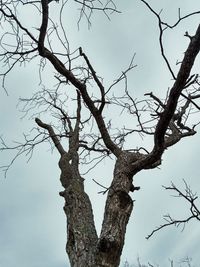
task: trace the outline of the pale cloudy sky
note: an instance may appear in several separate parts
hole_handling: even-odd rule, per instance
[[[66,220],[62,209],[63,201],[58,194],[62,189],[59,180],[58,155],[56,151],[52,155],[46,145],[41,145],[36,150],[30,162],[26,165],[26,158],[23,157],[17,160],[8,173],[6,180],[1,173],[0,189],[0,267],[66,267],[65,245],[66,241]],[[154,228],[162,223],[162,215],[169,212],[175,216],[187,214],[187,209],[183,202],[171,197],[169,193],[163,190],[161,185],[168,185],[172,179],[177,185],[183,186],[182,179],[186,180],[200,196],[199,169],[199,133],[195,136],[184,140],[164,153],[162,168],[158,170],[143,171],[135,177],[135,184],[141,186],[141,191],[134,193],[135,205],[127,230],[126,241],[122,257],[122,263],[126,260],[133,264],[139,255],[143,263],[150,262],[165,267],[169,266],[169,259],[173,259],[176,263],[187,256],[192,257],[194,266],[198,267],[200,262],[199,249],[200,224],[196,222],[191,222],[182,233],[180,228],[168,228],[158,233],[148,241],[145,238]],[[69,9],[66,13],[66,24],[67,34],[72,48],[82,46],[99,74],[103,77],[106,85],[110,84],[128,65],[132,56],[136,53],[135,62],[137,66],[129,76],[129,90],[135,97],[142,98],[144,93],[152,91],[163,95],[172,82],[166,67],[161,58],[158,43],[158,28],[156,19],[140,0],[128,1],[115,1],[122,14],[113,14],[110,21],[100,14],[93,15],[92,26],[89,31],[84,21],[77,30],[77,20],[68,2]],[[38,81],[38,62],[34,62],[26,68],[15,69],[11,74],[7,83],[9,97],[5,95],[4,91],[0,89],[0,119],[2,127],[0,133],[9,142],[20,139],[23,132],[27,132],[34,126],[34,120],[20,119],[21,115],[16,108],[20,96],[30,97],[39,88]],[[93,202],[94,214],[98,232],[100,231],[105,196],[97,194],[99,187],[93,182],[92,177],[105,185],[109,185],[112,175],[113,161],[104,162],[89,174],[85,182],[86,188]],[[165,42],[167,54],[175,69],[176,60],[181,59],[189,41],[183,36],[186,31],[194,33],[198,25],[200,16],[197,16],[184,22],[174,31],[168,33]],[[179,6],[183,14],[197,10],[200,2],[196,0],[191,1],[185,0],[168,1],[162,0],[152,0],[148,2],[158,11],[162,10],[163,17],[172,23],[177,19],[178,10]],[[134,139],[128,140],[133,148],[145,144],[151,148],[151,140]],[[5,165],[11,158],[11,151],[0,154],[1,161]],[[52,76],[51,67],[48,74],[45,78],[47,83],[51,83]],[[51,2],[52,13],[59,9],[59,4]],[[200,66],[198,57],[196,69]],[[30,19],[25,13],[24,20]],[[32,20],[37,24],[33,15]],[[117,118],[120,123],[120,117]]]

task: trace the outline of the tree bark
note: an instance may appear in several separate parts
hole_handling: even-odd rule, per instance
[[[131,198],[128,193],[129,193],[132,183],[132,177],[130,168],[131,164],[132,155],[124,151],[118,158],[115,165],[114,174],[113,180],[107,198],[102,228],[98,244],[99,256],[98,260],[99,264],[98,266],[109,267],[115,267],[119,266],[121,253],[124,245],[124,241],[126,232],[126,227],[128,223],[133,207],[133,202]]]
[[[114,172],[114,177],[108,193],[101,233],[98,239],[94,222],[92,207],[88,196],[84,190],[84,180],[80,175],[78,170],[77,159],[67,153],[62,156],[59,162],[59,166],[61,170],[61,175],[60,180],[65,190],[59,194],[65,199],[64,211],[67,218],[67,242],[66,249],[72,267],[115,267],[119,266],[126,232],[126,227],[133,208],[133,202],[129,194],[132,182],[131,167],[132,153],[123,152],[116,161]]]
[[[91,203],[88,196],[84,190],[84,179],[80,175],[78,170],[77,165],[74,158],[70,159],[67,153],[62,156],[59,162],[59,166],[61,170],[61,175],[60,179],[62,184],[65,190],[59,194],[65,199],[64,211],[66,215],[67,219],[67,241],[66,250],[69,257],[71,266],[74,267],[95,267],[95,254],[97,242],[98,239],[94,223],[93,213]]]

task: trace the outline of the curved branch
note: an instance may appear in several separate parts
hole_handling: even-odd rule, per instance
[[[55,133],[53,129],[50,125],[44,123],[38,118],[36,118],[35,121],[38,125],[39,126],[42,128],[46,129],[49,133],[49,135],[51,138],[55,146],[59,152],[61,156],[65,154],[66,152],[63,148]]]
[[[150,166],[156,162],[160,160],[163,153],[166,148],[165,137],[167,130],[176,110],[179,98],[181,95],[189,78],[189,76],[195,60],[199,52],[200,48],[200,23],[195,34],[192,38],[186,51],[182,62],[175,82],[170,91],[168,99],[162,113],[160,115],[158,122],[156,126],[154,137],[154,146],[151,152],[137,161],[132,163],[133,174],[135,174],[141,170]],[[195,132],[191,133],[195,135]]]
[[[40,32],[38,44],[38,49],[40,54],[42,55],[44,52],[44,42],[45,38],[48,25],[48,17],[49,13],[48,8],[48,0],[43,0],[41,1],[42,5],[42,23],[40,28]]]
[[[162,23],[163,24],[159,14],[153,10],[153,9],[145,0],[141,0],[155,16],[156,16],[158,20],[159,32],[160,30],[159,37],[159,41],[161,52],[162,57],[163,57],[165,62],[166,62],[168,68],[174,80],[175,78],[176,80],[176,77],[174,73],[166,56],[164,52],[163,41],[163,31],[164,31],[162,27]]]
[[[88,66],[89,70],[90,70],[95,81],[100,90],[101,96],[101,104],[99,110],[101,114],[105,105],[105,92],[103,84],[101,82],[97,76],[95,71],[88,58],[85,53],[82,52],[82,48],[80,46],[79,50],[80,54],[85,60]]]
[[[185,53],[180,69],[178,73],[177,78],[171,90],[170,91],[169,97],[164,110],[157,125],[154,138],[154,147],[153,151],[161,152],[162,153],[163,152],[164,142],[164,137],[168,126],[171,120],[176,109],[178,100],[181,94],[188,79],[196,57],[199,52],[200,48],[200,25],[199,25],[196,32],[195,36],[192,38],[190,43]]]
[[[76,78],[72,72],[68,70],[62,62],[52,53],[47,49],[45,47],[43,55],[42,56],[46,58],[51,62],[55,69],[76,87],[79,91],[80,92],[83,99],[95,119],[102,137],[107,148],[112,151],[113,154],[118,157],[121,152],[121,149],[112,141],[107,129],[103,118],[100,112],[95,106],[93,101],[88,94],[86,85]]]

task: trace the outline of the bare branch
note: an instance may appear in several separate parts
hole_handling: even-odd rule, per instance
[[[49,14],[48,5],[48,0],[41,0],[42,6],[42,21],[40,29],[40,32],[38,44],[38,49],[41,55],[44,54],[44,42],[47,30],[48,24],[48,18]]]
[[[110,15],[113,13],[121,13],[117,8],[113,0],[105,0],[101,1],[97,0],[73,0],[80,5],[81,5],[80,12],[80,14],[78,22],[78,27],[83,17],[85,17],[88,23],[88,27],[92,26],[91,25],[91,17],[94,11],[98,11],[103,12],[104,15],[109,19],[110,19]]]
[[[38,118],[36,118],[35,121],[38,125],[39,126],[45,129],[49,132],[49,135],[53,142],[54,142],[55,146],[59,152],[61,156],[62,155],[66,153],[66,152],[63,148],[54,131],[52,127],[53,126],[47,125],[49,124],[44,123]]]
[[[191,214],[191,215],[184,219],[176,219],[172,218],[169,214],[165,215],[164,214],[164,219],[166,222],[155,229],[145,238],[148,239],[154,235],[157,232],[166,227],[171,226],[173,225],[177,227],[182,226],[182,231],[184,230],[185,226],[190,220],[195,219],[199,221],[200,221],[200,210],[197,206],[195,202],[197,199],[198,198],[196,194],[193,193],[191,189],[185,181],[186,180],[183,180],[185,187],[184,191],[182,191],[172,183],[171,182],[171,186],[162,186],[167,190],[171,190],[169,191],[175,192],[175,197],[178,197],[183,199],[190,205],[190,209],[189,210]]]
[[[140,166],[139,169],[145,165],[156,160],[157,161],[161,156],[165,148],[165,135],[168,128],[169,124],[172,119],[174,115],[175,109],[176,111],[178,101],[181,94],[189,77],[195,59],[200,49],[200,24],[197,29],[196,33],[192,39],[186,51],[181,65],[175,82],[173,86],[170,91],[169,95],[164,111],[160,115],[160,117],[156,127],[154,138],[154,147],[152,151],[146,158],[141,160],[138,166]]]
[[[83,53],[81,46],[79,49],[80,55],[84,58],[95,81],[100,90],[101,96],[101,104],[99,108],[99,111],[101,114],[105,105],[105,92],[104,87],[102,83],[98,77],[97,77],[96,73],[89,60],[85,53]]]
[[[4,18],[10,19],[15,21],[18,27],[26,33],[32,40],[33,41],[36,43],[37,43],[37,39],[30,33],[28,29],[23,26],[18,19],[7,5],[6,8],[9,12],[10,13],[6,13],[4,9],[2,8],[0,8],[0,12],[6,17]]]
[[[153,10],[153,9],[145,0],[141,0],[156,17],[157,17],[158,21],[159,30],[160,32],[159,37],[159,41],[161,52],[161,54],[166,63],[167,66],[174,80],[175,78],[176,80],[176,77],[168,60],[165,54],[163,44],[163,34],[164,30],[162,26],[162,21],[159,14]]]
[[[37,129],[33,128],[32,131],[35,130],[37,131],[37,135],[36,133],[33,138],[29,137],[29,135],[23,134],[24,140],[23,142],[15,141],[13,146],[10,146],[6,144],[5,140],[1,137],[0,138],[1,145],[0,148],[0,152],[8,151],[12,151],[15,153],[9,164],[4,166],[0,166],[1,169],[3,169],[5,177],[7,176],[7,173],[10,168],[14,163],[20,156],[25,155],[27,158],[27,163],[32,157],[33,153],[36,146],[47,141],[48,143],[49,141],[49,136],[43,132],[42,132]]]

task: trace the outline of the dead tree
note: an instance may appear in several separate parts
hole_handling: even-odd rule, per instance
[[[119,267],[120,258],[124,244],[126,228],[133,209],[133,200],[129,193],[139,189],[133,182],[134,176],[142,170],[155,168],[160,165],[162,156],[166,149],[174,145],[183,138],[196,135],[196,125],[192,124],[187,120],[193,110],[199,111],[199,76],[191,73],[192,68],[200,49],[200,25],[198,25],[196,31],[193,35],[185,34],[189,44],[180,63],[178,73],[174,71],[167,58],[163,46],[163,35],[167,29],[176,27],[181,21],[199,13],[197,12],[178,18],[177,22],[173,25],[163,22],[159,13],[153,10],[146,1],[141,0],[157,18],[160,31],[159,41],[161,50],[161,54],[172,76],[174,83],[170,89],[162,99],[151,92],[146,94],[147,99],[140,101],[135,100],[128,90],[127,85],[127,73],[135,67],[132,60],[128,67],[109,88],[105,88],[102,80],[97,74],[94,67],[86,53],[80,48],[71,52],[62,20],[62,13],[66,2],[58,3],[61,8],[59,21],[60,29],[50,16],[49,10],[53,4],[58,5],[52,1],[44,0],[38,1],[11,1],[1,1],[0,8],[1,18],[5,31],[1,38],[1,59],[4,63],[2,75],[3,86],[6,90],[6,78],[16,65],[28,62],[37,57],[41,58],[41,68],[48,63],[54,67],[57,87],[54,91],[45,89],[39,92],[29,99],[22,99],[26,112],[38,107],[45,107],[35,119],[37,126],[37,133],[33,139],[28,139],[25,135],[25,142],[14,147],[8,147],[2,139],[2,150],[13,148],[17,150],[16,156],[11,163],[22,153],[31,153],[36,144],[49,140],[55,146],[60,155],[59,166],[61,170],[61,182],[64,189],[60,194],[65,200],[64,210],[67,217],[67,244],[66,248],[72,267]],[[83,157],[87,162],[87,156],[91,153],[99,153],[99,159],[113,155],[116,159],[111,186],[106,189],[107,197],[103,221],[100,236],[97,237],[90,200],[84,189],[84,180],[79,173],[80,161]],[[104,118],[105,107],[116,105],[138,120],[138,127],[117,129],[113,131],[109,118]],[[81,8],[80,19],[86,16],[89,24],[91,15],[95,11],[101,10],[108,16],[109,12],[118,12],[113,1],[105,1],[105,6],[99,6],[100,1],[75,1]],[[153,145],[150,151],[144,148],[123,149],[127,137],[135,133],[153,136]],[[20,20],[20,10],[23,6],[30,10],[35,9],[41,19],[39,27],[26,27]],[[65,101],[59,97],[60,90],[64,90],[71,100],[71,105],[76,111],[70,115],[65,106]],[[43,121],[44,111],[54,115],[60,122],[59,126]],[[115,96],[112,91],[115,85],[124,80],[124,95],[120,97]],[[97,133],[90,134],[87,124],[93,121],[96,123]],[[57,51],[54,41],[56,37],[62,47],[61,51]],[[15,44],[9,45],[9,36],[15,37]],[[77,96],[71,96],[72,88]],[[143,112],[148,115],[148,119],[142,116]],[[68,139],[68,145],[62,141]],[[66,89],[71,86],[70,92]]]

